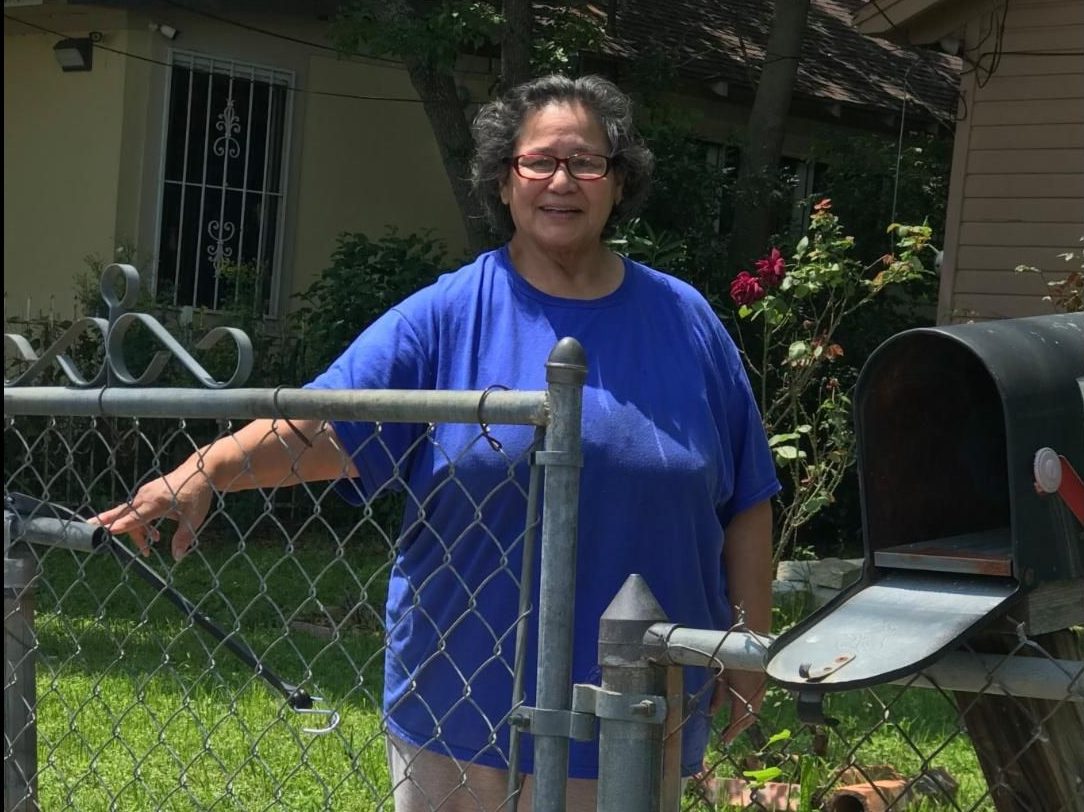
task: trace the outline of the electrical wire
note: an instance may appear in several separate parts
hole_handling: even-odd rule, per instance
[[[369,101],[419,104],[424,103],[425,99],[415,98],[373,96],[307,89],[293,85],[281,85],[288,92],[308,95]],[[137,54],[92,41],[92,47],[128,58],[169,68],[176,67],[171,63]],[[44,26],[16,17],[5,12],[4,18],[18,23],[61,38],[68,35]]]
[[[316,41],[303,39],[243,22],[239,20],[227,17],[174,0],[163,0],[166,4],[196,15],[265,36],[332,52],[340,56],[358,57],[401,67],[405,64],[402,60],[353,51],[346,51],[330,45]],[[459,73],[489,75],[489,71],[460,70]]]
[[[985,87],[1000,66],[1002,55],[1002,50],[1008,7],[1008,0],[1001,0],[1002,4],[1000,16],[993,17],[996,11],[991,13],[991,28],[994,32],[994,51],[981,54],[977,66],[981,64],[982,59],[987,55],[991,57],[989,67],[985,70],[985,75],[977,72],[976,77],[977,86],[981,89]]]
[[[315,41],[307,40],[249,24],[238,20],[222,16],[209,11],[188,5],[177,0],[164,0],[165,4],[202,17],[273,38],[308,46],[313,48],[330,51],[340,55],[356,56],[402,66],[402,61],[379,56],[372,56],[355,52],[344,52],[333,46]]]

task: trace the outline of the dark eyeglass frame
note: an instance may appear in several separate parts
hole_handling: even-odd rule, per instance
[[[513,169],[518,176],[529,181],[540,180],[548,180],[554,176],[559,168],[563,165],[567,174],[574,179],[589,182],[600,180],[608,176],[614,164],[616,157],[593,153],[582,152],[572,154],[565,158],[559,158],[555,156],[543,153],[524,153],[512,156],[510,162]],[[582,177],[573,170],[569,161],[579,157],[589,157],[600,158],[605,161],[605,169],[601,175],[594,175],[587,177]],[[527,176],[521,171],[520,160],[527,157],[544,158],[555,161],[554,168],[548,175],[540,176]]]

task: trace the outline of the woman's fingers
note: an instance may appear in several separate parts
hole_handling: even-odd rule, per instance
[[[196,515],[197,511],[182,513],[178,518],[178,526],[172,538],[171,547],[172,555],[175,561],[181,561],[194,544],[199,525],[202,523],[203,515]]]
[[[745,730],[755,724],[763,699],[766,686],[765,678],[761,673],[730,670],[726,676],[720,676],[717,680],[711,703],[712,713],[721,709],[729,697],[730,713],[727,726],[720,735],[720,740],[727,745]]]
[[[712,717],[721,710],[725,701],[728,696],[728,688],[725,676],[720,675],[716,678],[712,695],[709,704],[709,713]]]
[[[177,501],[171,493],[167,498],[158,494],[148,485],[136,492],[130,501],[116,506],[88,519],[88,523],[101,525],[114,535],[127,534],[134,540],[143,556],[150,554],[149,546],[160,538],[159,532],[152,523],[159,518],[179,514]]]
[[[211,490],[207,480],[187,476],[180,478],[175,473],[146,484],[135,493],[130,501],[104,511],[89,521],[103,526],[115,535],[128,534],[145,557],[150,554],[150,545],[159,540],[159,532],[153,523],[160,518],[176,519],[178,525],[171,544],[171,554],[179,562],[195,543],[196,536],[210,508]]]

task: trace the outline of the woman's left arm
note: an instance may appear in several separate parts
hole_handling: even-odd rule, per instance
[[[735,515],[724,531],[723,557],[730,605],[735,609],[735,617],[742,616],[747,630],[764,633],[770,632],[772,616],[772,510],[770,499],[765,499]],[[765,676],[759,672],[728,670],[717,686],[709,709],[713,716],[730,696],[730,715],[728,725],[722,735],[723,743],[729,743],[742,731],[754,723],[762,702],[765,688]]]

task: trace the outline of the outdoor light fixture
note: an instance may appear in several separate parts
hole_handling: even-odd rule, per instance
[[[160,34],[167,39],[172,41],[177,37],[179,33],[177,29],[167,24],[160,24],[152,21],[148,26],[149,30]]]
[[[87,37],[79,38],[67,38],[56,43],[53,48],[54,55],[63,72],[90,71],[92,67],[93,43],[101,39],[101,34],[97,32],[92,32]]]

